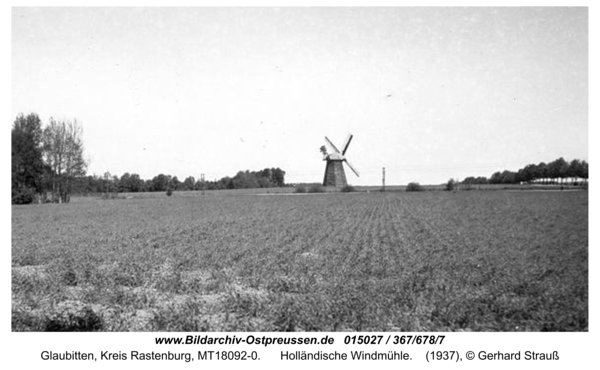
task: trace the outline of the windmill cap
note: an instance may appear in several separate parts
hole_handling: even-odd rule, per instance
[[[332,153],[327,156],[328,161],[329,160],[343,160],[345,159],[344,156],[339,153]]]

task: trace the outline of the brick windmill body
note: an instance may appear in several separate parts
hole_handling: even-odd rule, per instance
[[[321,151],[323,155],[323,160],[326,161],[326,168],[323,182],[323,186],[343,187],[347,186],[346,176],[344,171],[343,162],[345,162],[352,171],[359,177],[358,171],[347,161],[345,154],[354,135],[349,134],[340,152],[333,143],[325,136],[325,141],[334,152],[328,154],[326,146],[321,146]]]

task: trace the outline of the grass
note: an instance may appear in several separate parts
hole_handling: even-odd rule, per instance
[[[524,192],[489,191],[485,192],[411,192],[270,196],[225,193],[180,197],[160,196],[113,200],[82,198],[70,203],[12,207],[12,331],[586,331],[588,327],[588,192]]]

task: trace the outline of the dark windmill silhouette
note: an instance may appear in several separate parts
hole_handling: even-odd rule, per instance
[[[354,135],[349,134],[340,152],[333,143],[325,136],[325,141],[334,152],[328,154],[326,146],[321,146],[320,150],[323,154],[323,160],[327,161],[323,183],[323,186],[343,187],[347,186],[347,182],[343,166],[344,161],[356,175],[359,176],[358,172],[348,161],[345,156],[345,154]]]

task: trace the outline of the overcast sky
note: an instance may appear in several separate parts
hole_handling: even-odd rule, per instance
[[[516,170],[530,163],[588,158],[588,10],[584,8],[12,8],[12,116],[36,112],[46,125],[49,117],[81,122],[90,174],[101,175],[107,171],[119,176],[128,171],[149,179],[160,173],[179,176],[180,181],[189,176],[217,179],[240,171],[279,167],[286,171],[286,182],[322,182],[325,166],[319,149],[326,135],[340,147],[348,133],[355,134],[346,156],[361,173],[359,179],[347,168],[347,180],[354,185],[380,185],[382,167],[386,167],[386,184],[404,184],[414,180],[426,185],[469,176],[490,176],[495,170]]]

